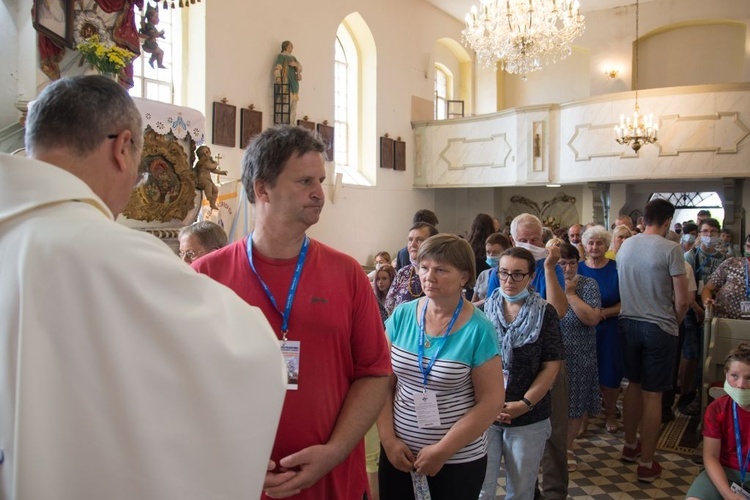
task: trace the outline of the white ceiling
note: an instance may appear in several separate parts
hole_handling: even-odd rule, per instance
[[[472,5],[479,5],[481,0],[425,0],[455,18],[463,22],[466,13],[470,11]],[[580,10],[585,13],[591,11],[602,10],[631,5],[635,5],[635,0],[579,0],[580,4]],[[640,0],[644,3],[651,0]]]

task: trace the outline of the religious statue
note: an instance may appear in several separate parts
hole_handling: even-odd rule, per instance
[[[195,151],[198,159],[193,169],[196,179],[196,188],[203,191],[208,201],[211,208],[218,210],[216,203],[219,191],[217,186],[213,182],[211,178],[212,173],[219,175],[226,175],[227,172],[219,169],[218,164],[211,155],[211,150],[206,146],[201,146]]]
[[[292,54],[293,44],[289,40],[282,42],[281,48],[281,52],[277,57],[273,71],[274,81],[274,94],[276,110],[274,114],[274,123],[296,124],[296,109],[299,98],[299,83],[302,79],[302,66]],[[278,111],[288,104],[289,116],[287,119],[285,113]]]
[[[164,38],[164,30],[160,31],[155,27],[159,22],[159,14],[158,7],[153,7],[149,4],[141,21],[141,28],[139,32],[139,36],[144,39],[142,46],[143,51],[151,54],[149,61],[150,66],[154,68],[154,62],[156,62],[158,67],[163,69],[167,68],[163,64],[164,51],[158,45],[156,38]]]

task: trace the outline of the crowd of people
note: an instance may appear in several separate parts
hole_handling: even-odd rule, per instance
[[[518,214],[504,232],[491,214],[477,214],[465,238],[437,231],[438,217],[426,208],[415,213],[405,247],[394,255],[380,250],[369,278],[357,261],[305,234],[320,219],[325,202],[324,143],[310,130],[285,125],[267,129],[253,139],[242,159],[242,180],[256,216],[253,233],[229,244],[221,226],[198,222],[179,232],[179,258],[154,237],[114,223],[137,181],[142,147],[140,114],[121,86],[99,75],[61,79],[47,87],[30,108],[26,126],[27,158],[0,156],[0,249],[6,299],[1,302],[4,376],[0,385],[0,495],[4,498],[194,498],[399,499],[470,500],[495,498],[502,462],[508,499],[567,498],[568,473],[577,468],[574,439],[585,436],[588,417],[604,411],[606,432],[620,431],[618,401],[624,379],[622,461],[634,463],[637,480],[650,483],[661,475],[655,446],[661,421],[669,418],[679,386],[678,409],[693,413],[700,379],[700,330],[708,305],[723,318],[750,318],[750,236],[741,257],[730,232],[703,210],[695,223],[673,224],[675,206],[660,198],[646,204],[638,224],[621,214],[612,226],[574,224],[567,228],[546,228],[534,214]],[[750,427],[750,344],[741,344],[727,356],[725,393],[705,411],[704,470],[687,493],[690,498],[741,498],[747,465],[744,437]]]

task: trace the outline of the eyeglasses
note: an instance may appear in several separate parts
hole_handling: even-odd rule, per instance
[[[501,281],[506,281],[510,277],[513,282],[519,282],[525,279],[528,276],[532,273],[526,273],[516,272],[508,273],[507,271],[501,270],[497,272],[500,280]]]
[[[204,254],[206,253],[203,251],[195,251],[189,250],[187,251],[180,251],[179,253],[179,257],[184,260],[188,262],[192,262],[193,261]]]
[[[120,135],[118,134],[110,134],[106,137],[109,139],[115,139]],[[131,136],[130,140],[131,144],[135,145],[135,143]]]
[[[578,265],[578,262],[573,260],[574,261],[564,261],[560,260],[562,261],[558,261],[558,265],[563,268],[568,267],[574,267]]]

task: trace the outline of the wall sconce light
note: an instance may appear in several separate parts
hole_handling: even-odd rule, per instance
[[[616,69],[608,69],[604,71],[604,74],[608,76],[611,79],[616,79],[619,73],[620,72]]]

